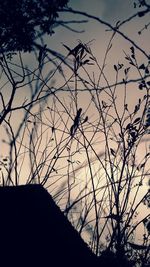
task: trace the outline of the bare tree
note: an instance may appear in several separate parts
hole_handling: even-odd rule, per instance
[[[139,10],[126,20],[117,23],[115,27],[100,19],[84,12],[73,10],[67,7],[60,10],[62,12],[78,14],[97,21],[110,29],[110,39],[107,45],[103,61],[100,63],[93,53],[90,42],[86,44],[80,41],[73,47],[63,43],[67,54],[63,56],[43,45],[34,44],[38,51],[34,50],[32,54],[35,64],[32,68],[24,64],[24,54],[20,51],[16,53],[1,52],[1,85],[0,92],[1,114],[0,118],[1,128],[1,146],[4,152],[0,159],[1,169],[1,184],[6,185],[17,185],[21,183],[39,183],[46,187],[71,222],[97,255],[112,255],[120,264],[130,262],[130,266],[147,266],[150,262],[150,248],[149,244],[150,232],[150,219],[148,207],[150,206],[150,192],[147,186],[150,174],[149,167],[150,154],[149,147],[150,105],[149,98],[150,83],[149,78],[149,53],[121,31],[121,27],[138,17],[139,19],[150,12],[150,6],[144,1],[139,1],[133,5]],[[123,38],[129,43],[129,47],[123,53],[122,63],[117,58],[111,68],[114,74],[114,82],[110,82],[107,70],[107,62],[112,49],[112,42],[118,33]],[[132,86],[135,90],[134,101],[130,101]],[[146,27],[139,29],[139,35],[148,28],[149,22]],[[140,242],[137,241],[138,232],[140,232]],[[85,97],[86,103],[81,100]]]

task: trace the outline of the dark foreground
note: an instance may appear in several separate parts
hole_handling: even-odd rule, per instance
[[[56,205],[47,191],[41,185],[24,185],[26,186],[10,187],[0,187],[0,266],[5,267],[35,267],[39,266],[44,267],[55,267],[60,266],[72,267],[79,266],[92,267],[115,266],[108,258],[103,261],[95,256],[88,247],[60,210]]]

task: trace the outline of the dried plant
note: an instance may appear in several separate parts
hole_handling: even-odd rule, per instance
[[[112,253],[119,262],[130,262],[130,266],[147,266],[150,262],[150,217],[149,213],[150,201],[149,176],[150,172],[149,168],[150,152],[149,144],[150,122],[150,101],[149,97],[150,85],[150,58],[147,52],[122,32],[121,27],[137,17],[141,18],[150,12],[150,6],[144,0],[134,4],[134,8],[141,8],[134,15],[121,22],[114,27],[98,18],[83,12],[65,8],[60,11],[75,13],[93,19],[106,26],[111,30],[111,36],[105,51],[103,62],[99,63],[98,59],[92,51],[92,44],[79,41],[75,47],[69,47],[68,43],[62,44],[66,50],[65,56],[53,52],[45,45],[36,45],[39,53],[35,50],[31,55],[35,63],[32,67],[26,65],[23,52],[2,52],[0,60],[1,70],[1,84],[0,93],[1,113],[0,117],[1,131],[1,147],[2,154],[0,160],[1,183],[3,186],[36,183],[41,184],[48,189],[50,193],[74,226],[88,243],[93,251],[98,255]],[[118,62],[117,58],[110,68],[113,75],[113,82],[109,77],[107,63],[112,52],[113,41],[117,33],[129,43],[129,47],[123,52],[122,62]],[[138,31],[140,36],[148,26]]]

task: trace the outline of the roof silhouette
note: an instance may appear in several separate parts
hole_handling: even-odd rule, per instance
[[[97,257],[91,252],[86,243],[82,240],[80,236],[55,203],[49,193],[40,185],[22,185],[24,186],[10,187],[0,187],[0,229],[1,233],[0,238],[0,265],[4,267],[11,266],[19,267],[42,266],[40,267],[53,266],[55,267],[60,266],[86,266],[99,266]]]

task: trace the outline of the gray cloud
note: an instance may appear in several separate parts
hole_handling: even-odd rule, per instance
[[[115,22],[119,20],[121,20],[133,13],[133,2],[130,0],[125,0],[127,1],[121,0],[91,0],[71,0],[69,3],[71,7],[72,7],[79,10],[85,11],[89,13],[100,17],[106,20],[111,22]]]

